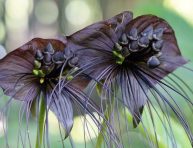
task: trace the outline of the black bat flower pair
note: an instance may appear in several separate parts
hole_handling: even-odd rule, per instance
[[[0,87],[3,89],[4,93],[12,98],[23,101],[26,107],[27,118],[34,105],[36,108],[36,113],[40,114],[41,98],[45,108],[45,131],[48,131],[48,118],[47,114],[50,109],[54,113],[65,130],[65,137],[69,136],[73,123],[73,106],[79,108],[78,112],[84,114],[88,113],[101,132],[106,142],[105,143],[108,148],[112,144],[117,147],[123,147],[120,133],[115,126],[111,118],[114,118],[114,111],[127,108],[130,112],[133,118],[133,126],[136,127],[142,120],[142,115],[144,107],[146,104],[151,115],[151,108],[155,110],[158,106],[162,111],[166,119],[168,119],[168,113],[163,112],[169,107],[173,112],[184,128],[192,145],[193,139],[191,129],[175,99],[170,95],[168,91],[172,91],[178,94],[192,107],[192,102],[187,94],[181,89],[177,89],[178,85],[174,86],[170,83],[162,80],[165,76],[172,73],[177,68],[188,62],[182,56],[177,44],[174,32],[170,25],[164,20],[152,15],[144,15],[133,19],[131,12],[124,12],[110,19],[96,23],[60,40],[52,39],[44,39],[36,38],[10,53],[4,58],[0,60]],[[93,88],[99,86],[102,88],[100,92],[101,97],[98,101],[89,98]],[[104,122],[103,125],[95,116],[92,112],[97,112]],[[106,111],[111,105],[111,112],[107,118]],[[89,94],[82,91],[88,86],[90,90]],[[157,87],[161,87],[168,95],[164,95]],[[159,143],[154,145],[159,148]],[[104,128],[107,127],[105,135]],[[155,101],[158,105],[153,105]],[[175,142],[172,146],[176,147]],[[118,119],[119,124],[122,121]],[[153,96],[154,100],[149,96]],[[173,75],[180,80],[176,75]],[[151,120],[154,122],[152,116]]]

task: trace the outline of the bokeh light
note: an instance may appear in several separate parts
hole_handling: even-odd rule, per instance
[[[58,121],[56,117],[53,112],[50,111],[48,115],[49,123],[49,128],[52,129],[56,129],[54,130],[50,130],[50,133],[53,135],[57,135],[59,130]]]
[[[65,9],[65,14],[68,21],[73,25],[80,25],[84,24],[90,19],[91,15],[91,11],[89,5],[85,1],[77,0],[73,0],[69,2]]]
[[[75,118],[74,121],[74,125],[72,129],[71,134],[75,142],[82,143],[85,141],[90,141],[92,139],[97,137],[99,132],[99,130],[97,126],[93,120],[92,117],[91,117],[87,114],[84,116],[80,116]],[[100,121],[100,119],[97,113],[93,113],[93,114],[96,118],[97,119]],[[88,123],[84,124],[84,122],[85,121]],[[78,134],[77,132],[78,130]]]
[[[58,16],[58,8],[55,2],[56,1],[47,0],[45,1],[39,1],[36,7],[35,8],[35,15],[38,21],[43,24],[47,24],[48,25],[53,23],[57,20]]]
[[[30,2],[29,0],[7,0],[6,3],[6,11],[7,15],[13,19],[20,20],[24,18],[27,18],[28,17]]]
[[[0,46],[0,59],[1,59],[6,55],[6,51],[4,47],[1,45]]]
[[[3,23],[4,22],[0,22],[0,42],[2,42],[4,40],[6,32],[5,27]]]
[[[71,133],[72,139],[73,137],[74,142],[82,143],[86,141],[90,141],[92,139],[97,137],[99,130],[98,132],[98,128],[92,119],[89,115],[84,115],[86,116],[78,116],[74,118],[74,122],[73,127]],[[50,132],[53,135],[58,135],[59,130],[60,130],[58,125],[58,121],[55,115],[51,112],[49,112],[49,128],[51,129]],[[99,117],[97,113],[93,113],[94,116],[100,121]],[[84,120],[88,121],[87,122],[87,124],[83,124]],[[78,134],[77,132],[78,130]],[[102,120],[101,121],[102,123]],[[62,131],[62,128],[61,129]],[[55,130],[52,130],[53,129]],[[64,135],[64,132],[63,133]]]
[[[0,17],[4,16],[3,15],[3,10],[4,12],[3,8],[3,4],[2,6],[1,1],[0,2]]]
[[[187,21],[193,25],[193,18],[192,20],[193,12],[193,0],[164,0],[164,6],[175,11],[176,12],[181,16],[185,18],[186,20]]]
[[[0,139],[4,134],[6,129],[5,118],[1,112],[0,113]]]
[[[28,17],[32,9],[33,4],[31,0],[7,0],[5,4],[6,14],[6,23],[9,30],[13,30],[21,28],[26,29],[28,25]]]

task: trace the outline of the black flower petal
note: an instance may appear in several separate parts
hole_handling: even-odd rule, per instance
[[[42,101],[46,108],[45,130],[46,138],[48,138],[48,113],[50,109],[56,116],[59,122],[65,130],[65,138],[68,137],[73,126],[73,105],[75,105],[77,110],[83,110],[79,114],[87,114],[92,117],[96,125],[100,128],[101,124],[98,120],[93,114],[93,111],[98,113],[107,125],[109,123],[105,118],[99,107],[95,105],[94,101],[89,98],[83,91],[88,84],[90,78],[86,77],[77,66],[79,58],[69,51],[65,52],[66,48],[66,44],[58,40],[50,39],[44,39],[36,38],[10,53],[7,56],[0,60],[0,87],[3,89],[4,93],[12,98],[23,101],[25,105],[26,113],[26,121],[29,121],[29,116],[30,110],[33,114],[41,117],[42,110],[40,106]],[[110,126],[108,126],[109,131],[111,131],[110,139],[113,140],[113,132]],[[35,114],[33,110],[37,110]],[[19,116],[23,117],[23,113]]]
[[[109,21],[108,25],[105,25],[107,21],[94,24],[68,37],[69,41],[74,53],[79,57],[78,65],[84,70],[85,74],[91,77],[97,83],[103,86],[106,98],[111,100],[112,94],[114,94],[114,84],[118,87],[120,86],[120,90],[123,98],[119,100],[119,96],[115,95],[115,99],[122,102],[122,104],[128,108],[133,117],[133,123],[135,128],[140,123],[144,105],[152,103],[148,95],[149,90],[153,95],[156,101],[166,104],[172,109],[186,131],[191,141],[193,140],[191,132],[184,118],[179,114],[180,110],[179,109],[174,109],[170,102],[157,90],[156,84],[160,85],[162,79],[179,67],[187,63],[187,61],[182,56],[176,40],[174,32],[171,26],[164,20],[156,16],[150,15],[144,15],[133,19],[129,19],[126,21],[122,19],[123,25],[117,30],[118,24],[122,21]],[[169,90],[179,92],[166,85]],[[155,93],[161,98],[158,101]],[[116,20],[117,16],[116,16],[109,20]],[[125,48],[129,50],[129,52],[125,52]],[[186,100],[186,99],[182,94],[182,98]],[[128,36],[126,41],[125,34]],[[188,101],[192,102],[188,99]]]
[[[62,125],[62,126],[65,130],[65,138],[68,137],[73,126],[73,110],[71,100],[66,94],[60,93],[62,94],[53,94],[52,96],[48,98],[48,102],[50,103],[50,107],[51,111],[55,114],[59,121]]]

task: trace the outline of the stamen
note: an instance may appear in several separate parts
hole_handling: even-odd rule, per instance
[[[123,57],[121,53],[117,51],[113,51],[113,55],[116,59],[116,63],[120,65],[124,62],[125,58],[126,57]]]
[[[45,77],[46,74],[42,71],[44,70],[39,70],[38,72],[38,76],[41,77]]]
[[[41,70],[33,69],[32,73],[36,76],[39,77],[45,77],[45,73]]]
[[[34,69],[33,69],[32,73],[34,74],[32,75],[38,76],[38,72],[39,74],[38,70]]]
[[[41,66],[41,62],[40,62],[36,60],[35,59],[34,64],[35,69],[39,69]]]
[[[67,76],[66,79],[67,81],[71,81],[74,77],[71,75]]]
[[[40,78],[40,84],[43,84],[45,80],[44,78]]]

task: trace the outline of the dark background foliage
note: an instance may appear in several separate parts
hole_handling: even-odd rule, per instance
[[[135,16],[151,13],[162,17],[168,21],[175,30],[177,39],[183,55],[188,59],[193,60],[193,46],[192,42],[193,36],[193,18],[192,20],[193,12],[193,0],[0,0],[0,57],[4,55],[5,51],[8,52],[18,47],[35,37],[52,38],[61,35],[68,35],[90,24],[100,20],[114,16],[122,11],[129,10],[133,12]],[[10,111],[8,122],[5,122],[5,117],[0,116],[0,147],[4,147],[3,126],[4,121],[7,128],[8,126],[8,140],[13,147],[17,143],[18,117],[19,107],[21,104],[14,102]],[[79,147],[84,147],[84,140],[82,123],[79,117],[76,117],[74,126],[72,132],[72,136],[75,143],[79,145]],[[51,145],[55,145],[55,147],[61,146],[58,129],[56,130],[58,123],[53,114],[50,113],[50,133]],[[175,118],[172,118],[172,122],[179,145],[189,147],[187,139],[182,128],[180,128]],[[145,134],[140,129],[133,131],[130,135],[132,143],[134,147],[147,146],[146,142],[143,137]],[[193,88],[193,83],[191,83],[192,77],[192,73],[186,72],[182,69],[179,69],[175,72],[182,77],[189,86]],[[164,148],[166,143],[163,131],[162,133],[161,123],[156,118],[155,123],[161,126],[157,130],[159,134],[158,137]],[[31,142],[34,143],[35,139],[35,122],[33,118],[30,122],[30,130]],[[0,104],[2,107],[7,98],[1,95],[0,96]],[[190,110],[184,108],[186,115],[192,117]],[[179,96],[174,96],[179,103],[181,101]],[[144,121],[148,121],[148,117],[144,116]],[[92,132],[90,137],[94,138],[95,136]],[[186,66],[193,66],[191,62]],[[24,131],[26,126],[21,126]],[[69,141],[68,140],[64,142],[68,145]],[[186,105],[181,102],[182,107]],[[89,140],[89,135],[86,140]],[[77,133],[77,129],[80,131]],[[149,132],[153,132],[150,129]]]

